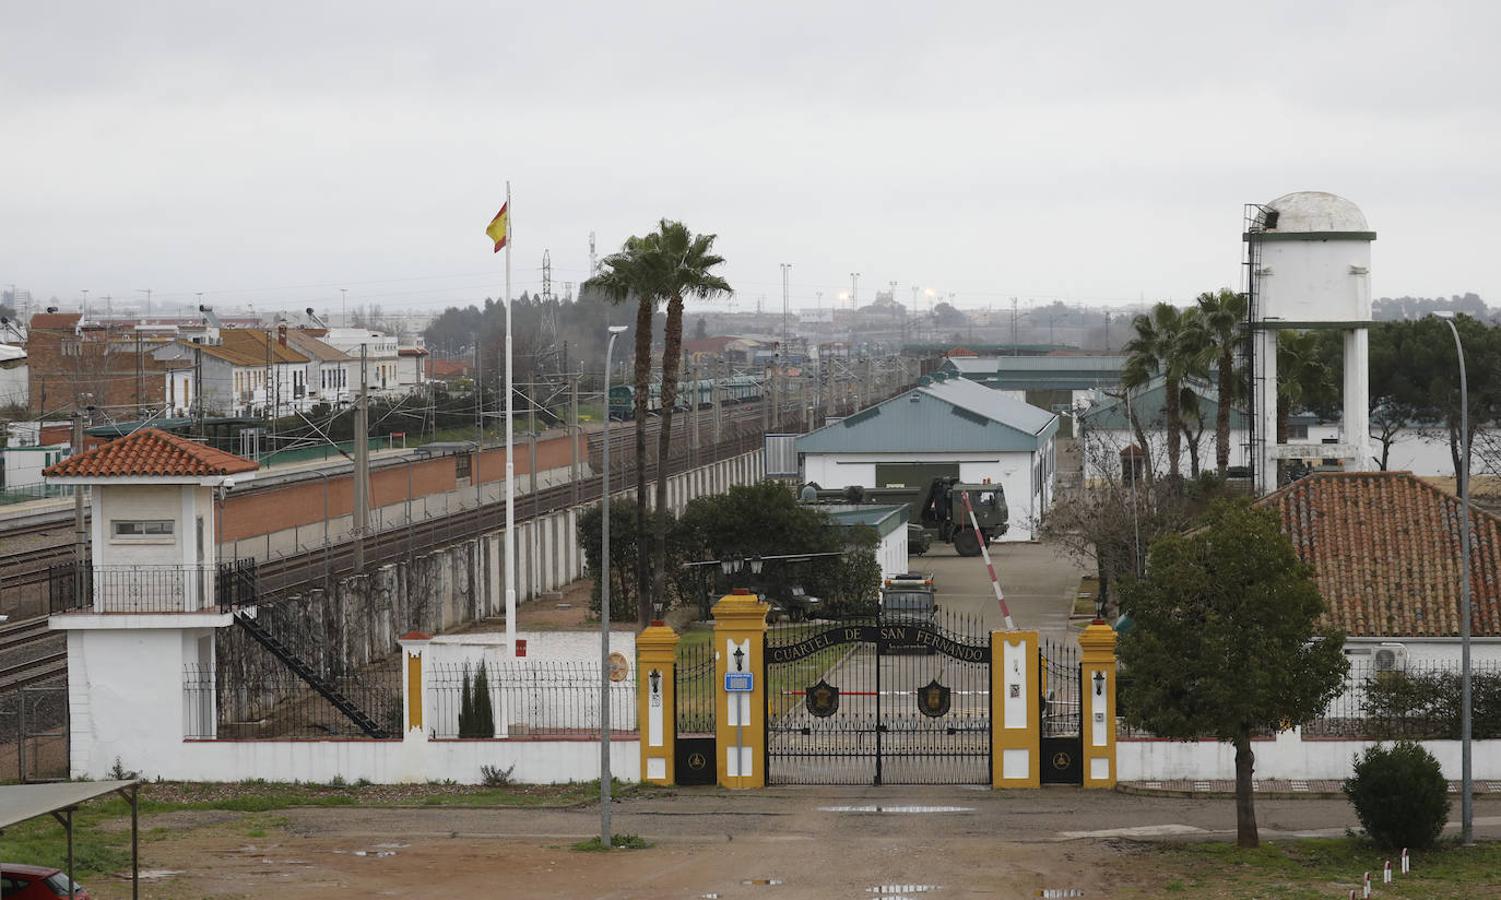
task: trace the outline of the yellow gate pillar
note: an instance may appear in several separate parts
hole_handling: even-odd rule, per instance
[[[638,727],[640,735],[641,782],[668,785],[675,784],[674,766],[676,737],[675,702],[675,664],[679,636],[672,628],[659,624],[654,624],[637,635]]]
[[[768,606],[746,589],[738,588],[715,603],[712,611],[714,622],[716,745],[719,752],[718,785],[732,789],[762,788],[765,784],[765,735],[767,707],[763,660]]]
[[[1040,702],[1038,633],[1034,631],[992,632],[991,692],[992,702],[992,783],[994,788],[1036,788],[1040,786]]]
[[[1116,634],[1112,627],[1097,621],[1085,629],[1079,639],[1082,654],[1081,691],[1083,698],[1082,720],[1083,768],[1083,787],[1088,788],[1114,788],[1117,778],[1116,755],[1116,691],[1117,671],[1115,650]]]

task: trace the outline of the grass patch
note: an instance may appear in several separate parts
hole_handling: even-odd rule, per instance
[[[1407,877],[1395,873],[1393,885],[1379,884],[1383,863],[1391,858],[1395,872],[1398,866],[1397,854],[1390,854],[1359,838],[1338,838],[1266,843],[1254,850],[1243,850],[1227,843],[1205,843],[1158,845],[1134,857],[1140,868],[1129,882],[1140,897],[1183,892],[1192,884],[1194,896],[1316,898],[1346,895],[1350,888],[1359,888],[1364,872],[1371,871],[1380,896],[1412,898],[1467,898],[1501,896],[1501,843],[1484,843],[1465,849],[1450,841],[1428,851],[1411,853],[1412,871]]]
[[[614,834],[611,840],[611,845],[613,849],[637,850],[651,848],[653,844],[638,836],[627,834]],[[571,845],[571,849],[581,852],[603,852],[611,848],[606,848],[599,835]]]

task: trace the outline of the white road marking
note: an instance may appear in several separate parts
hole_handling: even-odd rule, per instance
[[[1057,833],[1064,839],[1107,838],[1116,837],[1156,837],[1198,835],[1209,834],[1209,830],[1193,826],[1178,824],[1166,824],[1162,825],[1139,826],[1089,831],[1065,831]]]

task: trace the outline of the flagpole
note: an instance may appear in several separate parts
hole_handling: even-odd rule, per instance
[[[511,226],[514,216],[511,201],[510,183],[506,183],[506,223],[505,265],[506,275],[505,300],[505,485],[506,499],[504,551],[505,563],[506,641],[512,658],[516,657],[516,621],[517,615],[515,533],[515,512],[513,446],[513,427],[514,405],[511,300],[511,263],[512,249]]]

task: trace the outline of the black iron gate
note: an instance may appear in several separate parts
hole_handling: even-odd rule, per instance
[[[1064,643],[1044,639],[1040,643],[1038,683],[1041,691],[1041,719],[1039,757],[1041,764],[1040,781],[1045,784],[1082,784],[1082,707],[1080,690],[1081,668],[1077,648]]]
[[[717,759],[715,729],[715,663],[712,644],[707,641],[691,641],[686,638],[679,646],[676,661],[673,717],[676,730],[674,762],[675,783],[679,785],[711,785],[717,782]]]
[[[763,678],[768,698],[766,771],[768,784],[988,784],[991,780],[990,634],[977,618],[942,614],[930,620],[870,618],[780,626],[768,631]]]

